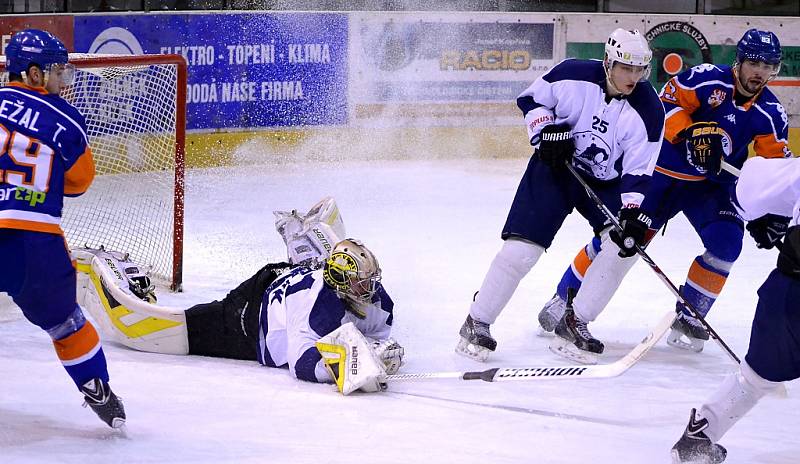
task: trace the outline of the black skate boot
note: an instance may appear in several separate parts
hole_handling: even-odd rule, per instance
[[[538,315],[538,321],[543,332],[548,333],[552,333],[563,315],[566,308],[566,301],[563,299],[556,293],[545,305]]]
[[[689,422],[682,436],[672,448],[671,452],[673,464],[683,464],[687,463],[700,464],[717,464],[722,463],[725,459],[728,451],[720,445],[713,443],[703,431],[708,427],[708,422],[705,418],[700,420],[696,420],[696,410],[692,408]]]
[[[95,378],[86,382],[81,386],[80,390],[84,395],[85,402],[84,407],[89,406],[98,416],[101,420],[114,429],[120,429],[125,425],[126,417],[122,401],[112,391],[108,383],[99,378]]]
[[[709,340],[709,334],[698,319],[681,311],[681,312],[671,326],[671,330],[667,338],[667,343],[671,346],[682,349],[697,352],[702,352],[705,341]]]
[[[456,348],[456,352],[472,359],[482,362],[486,361],[490,353],[496,349],[496,340],[492,337],[489,329],[490,325],[474,319],[469,315],[460,330],[460,334],[461,338]]]
[[[596,364],[598,356],[604,351],[604,346],[602,342],[593,337],[588,330],[587,323],[583,321],[575,315],[574,310],[568,306],[565,310],[564,314],[559,322],[554,329],[556,337],[549,347],[551,351],[559,355],[583,364]]]

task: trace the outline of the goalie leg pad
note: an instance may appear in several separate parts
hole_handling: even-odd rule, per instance
[[[316,342],[316,346],[322,357],[326,369],[331,376],[338,389],[342,394],[347,395],[357,390],[368,392],[382,391],[386,389],[386,373],[383,363],[373,350],[371,344],[352,323],[347,323]]]
[[[131,348],[143,351],[170,354],[188,354],[188,342],[184,312],[182,309],[159,306],[142,299],[134,293],[130,286],[130,282],[117,265],[116,257],[102,250],[89,250],[85,249],[73,254],[78,262],[78,271],[88,276],[79,280],[78,299],[97,323],[104,336]]]

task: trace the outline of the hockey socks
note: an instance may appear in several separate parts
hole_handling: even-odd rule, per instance
[[[566,301],[568,288],[572,288],[578,290],[589,267],[594,259],[601,249],[601,242],[599,237],[594,237],[591,241],[578,252],[570,266],[565,271],[557,287],[557,294],[562,300]]]
[[[56,352],[63,365],[75,384],[80,389],[83,384],[92,378],[98,378],[107,382],[109,378],[106,361],[98,334],[93,325],[85,319],[80,307],[76,306],[75,310],[65,322],[48,330],[52,338]]]
[[[733,263],[726,262],[707,253],[696,258],[690,267],[682,295],[684,299],[705,317],[721,291],[726,281]],[[685,314],[691,315],[687,309],[679,306]]]

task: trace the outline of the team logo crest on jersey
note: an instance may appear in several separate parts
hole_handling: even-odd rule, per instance
[[[711,108],[715,108],[722,104],[726,97],[726,93],[720,89],[715,89],[709,97],[708,99],[708,103]]]
[[[594,177],[603,178],[609,167],[609,162],[611,150],[607,142],[589,131],[575,133],[574,136],[576,151],[575,157],[579,162],[579,166],[588,169]]]

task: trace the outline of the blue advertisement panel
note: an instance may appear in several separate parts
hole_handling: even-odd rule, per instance
[[[75,18],[75,52],[125,54],[158,53],[174,53],[183,55],[188,61],[187,129],[212,129],[345,124],[347,120],[347,50],[348,22],[346,14],[326,13],[249,13],[245,14],[161,14],[85,16]]]

